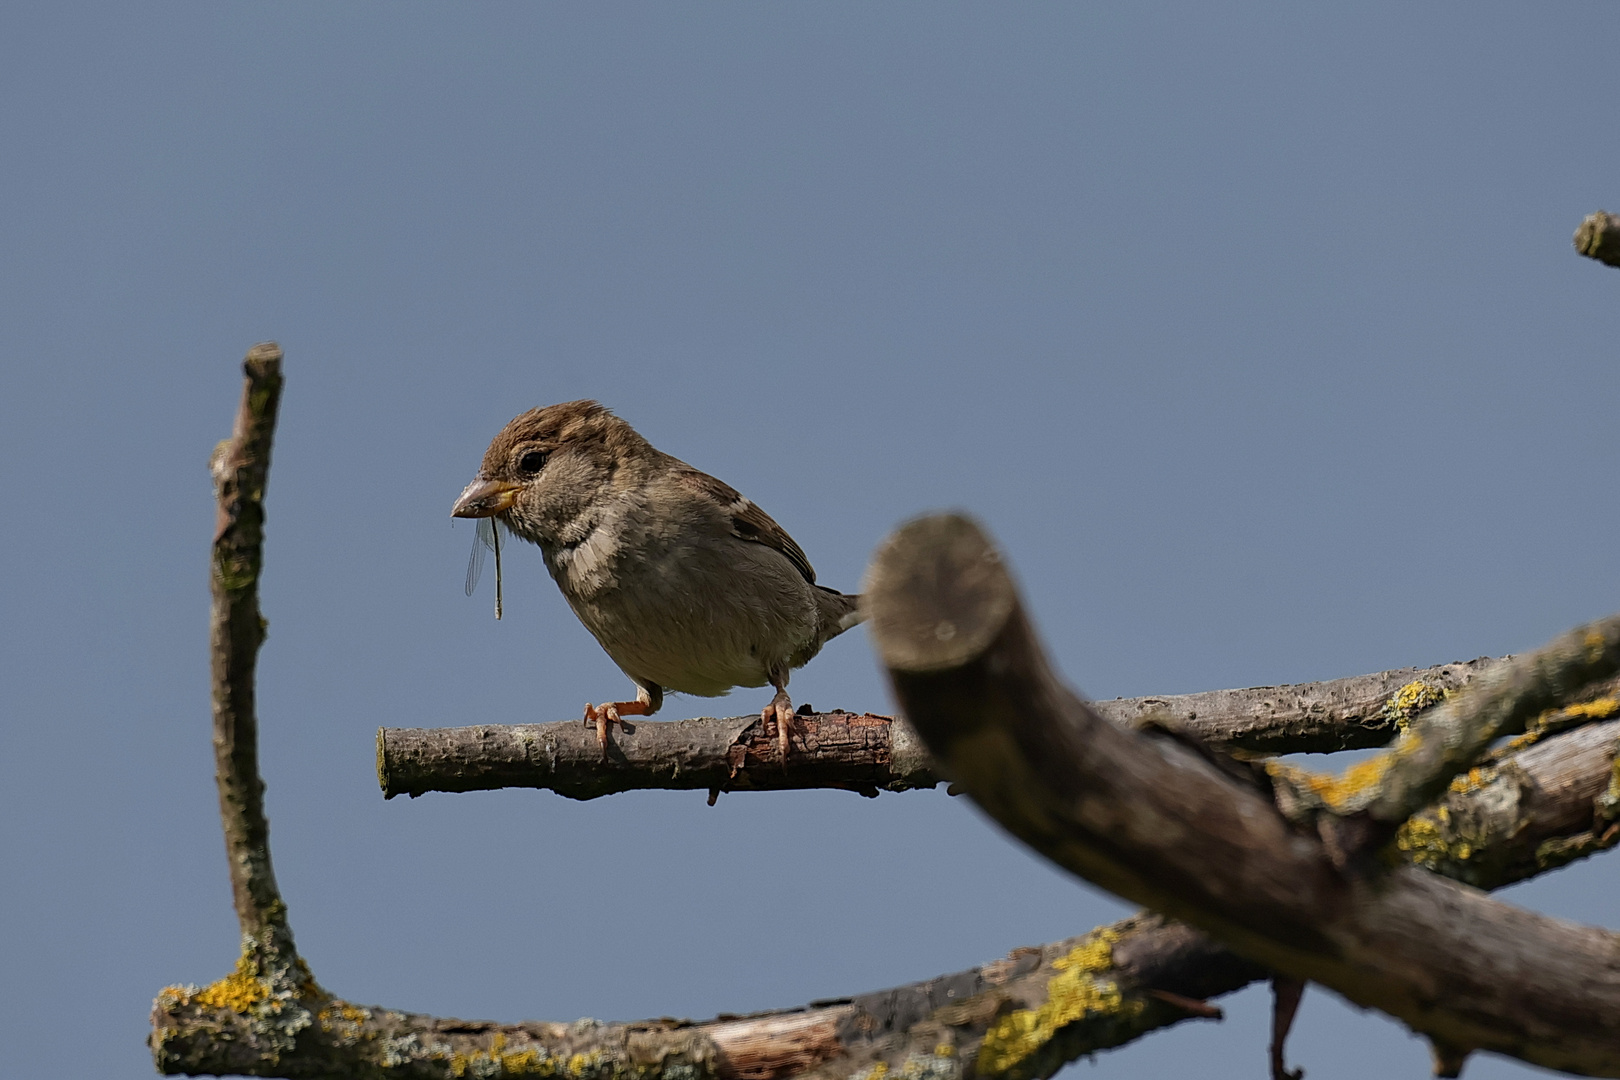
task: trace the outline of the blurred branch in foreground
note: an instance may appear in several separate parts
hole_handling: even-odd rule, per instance
[[[897,699],[948,774],[1006,829],[1057,864],[1110,891],[1197,926],[1240,953],[1284,975],[1328,986],[1358,1004],[1388,1012],[1429,1037],[1442,1075],[1455,1075],[1470,1052],[1487,1049],[1547,1067],[1591,1075],[1620,1075],[1620,936],[1521,910],[1396,860],[1344,860],[1324,827],[1320,839],[1278,810],[1269,774],[1222,762],[1176,739],[1123,729],[1104,720],[1056,679],[999,552],[971,520],[943,514],[910,522],[879,546],[865,582],[873,633]],[[1620,620],[1605,620],[1509,664],[1481,690],[1464,689],[1430,730],[1415,724],[1379,767],[1321,783],[1375,789],[1386,775],[1398,782],[1377,807],[1430,783],[1438,767],[1466,770],[1473,761],[1427,751],[1424,740],[1449,730],[1471,731],[1521,713],[1524,701],[1542,701],[1548,684],[1613,671]],[[1318,825],[1354,822],[1333,812],[1330,797]]]

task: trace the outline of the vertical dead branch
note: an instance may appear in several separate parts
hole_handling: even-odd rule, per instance
[[[292,953],[292,939],[271,864],[267,821],[263,807],[264,785],[257,767],[257,721],[255,711],[255,668],[266,627],[258,602],[257,586],[262,565],[264,498],[281,387],[281,348],[272,342],[254,346],[244,359],[245,386],[231,436],[216,447],[210,462],[218,503],[210,576],[212,602],[210,630],[213,720],[216,776],[235,907],[244,937],[264,947]]]

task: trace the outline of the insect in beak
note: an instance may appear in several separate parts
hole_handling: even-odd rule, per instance
[[[465,585],[465,595],[472,596],[480,579],[484,564],[486,549],[493,549],[495,559],[495,618],[500,621],[503,613],[502,590],[501,536],[502,528],[494,517],[482,517],[477,520],[476,533],[468,564]]]

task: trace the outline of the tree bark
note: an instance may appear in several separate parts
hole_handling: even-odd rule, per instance
[[[933,787],[943,778],[924,745],[903,718],[838,711],[801,715],[803,734],[784,769],[772,730],[767,731],[757,715],[670,721],[637,721],[614,733],[605,759],[593,730],[576,721],[526,725],[484,725],[450,728],[380,728],[377,737],[378,778],[385,797],[516,787],[547,789],[576,800],[641,789],[745,791],[841,788],[865,794]],[[1385,745],[1414,714],[1506,662],[1482,658],[1424,668],[1407,668],[1323,682],[1120,699],[1093,703],[1099,714],[1121,725],[1150,719],[1185,731],[1220,749],[1256,754],[1327,752]]]
[[[1379,1008],[1424,1033],[1455,1062],[1474,1049],[1491,1050],[1547,1067],[1591,1075],[1620,1076],[1620,939],[1607,931],[1565,923],[1490,900],[1480,893],[1407,866],[1365,875],[1344,872],[1322,841],[1295,829],[1278,811],[1261,783],[1245,784],[1176,741],[1126,731],[1102,719],[1054,678],[999,554],[972,522],[949,515],[912,522],[884,543],[874,558],[866,586],[872,631],[901,706],[950,775],[1003,826],[1057,864],[1119,895],[1198,926],[1246,957],[1288,975],[1321,983],[1363,1006]]]

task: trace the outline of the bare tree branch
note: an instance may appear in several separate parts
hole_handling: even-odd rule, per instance
[[[1537,875],[1612,846],[1620,839],[1620,804],[1615,761],[1620,745],[1620,719],[1567,731],[1458,778],[1441,801],[1405,822],[1396,833],[1396,848],[1413,864],[1482,889],[1492,889]]]
[[[681,1047],[665,1065],[674,1073],[711,1053],[701,1037],[714,1040],[713,1066],[723,1077],[777,1078],[805,1071],[833,1080],[856,1076],[882,1062],[892,1071],[922,1062],[941,1077],[969,1061],[975,1075],[1046,1076],[1076,1057],[1126,1043],[1169,1024],[1211,1013],[1201,1002],[1269,977],[1268,972],[1182,924],[1143,913],[1077,938],[1013,952],[1006,960],[905,987],[792,1010],[673,1028],[668,1023],[574,1025],[474,1023],[392,1012],[320,996],[308,1003],[317,1029],[303,1033],[294,1054],[264,1065],[266,1038],[220,985],[205,991],[170,990],[160,1004],[172,1063],[190,1072],[247,1072],[259,1075],[320,1075],[322,1069],[363,1076],[383,1062],[411,1060],[418,1076],[474,1075],[497,1060],[554,1068],[586,1051],[602,1062],[623,1061],[633,1038],[639,1047],[668,1036]],[[1400,854],[1422,866],[1486,889],[1508,884],[1613,844],[1618,831],[1598,807],[1611,787],[1620,720],[1553,735],[1460,782],[1442,804],[1410,822],[1398,840]],[[946,1028],[953,1054],[949,1061],[934,1053]],[[984,1015],[1016,1017],[992,1033]]]
[[[1322,843],[1292,829],[1257,783],[1247,787],[1177,742],[1123,730],[1099,717],[1054,678],[998,553],[971,521],[948,515],[910,523],[879,547],[866,581],[873,633],[901,706],[947,771],[999,822],[1046,857],[1110,891],[1201,927],[1240,953],[1283,973],[1326,985],[1357,1003],[1395,1015],[1445,1049],[1447,1062],[1482,1048],[1553,1068],[1590,1075],[1620,1076],[1620,938],[1604,930],[1573,925],[1493,901],[1482,894],[1407,866],[1366,877],[1341,872]]]
[[[1309,787],[1352,828],[1339,836],[1360,855],[1380,848],[1408,818],[1441,797],[1456,776],[1482,760],[1493,743],[1504,736],[1519,734],[1539,716],[1571,700],[1584,689],[1620,671],[1620,615],[1570,631],[1541,649],[1500,665],[1462,691],[1414,719],[1392,748],[1351,768],[1343,776],[1329,780],[1313,778]]]
[[[1584,219],[1574,234],[1574,245],[1579,254],[1611,266],[1620,266],[1620,217],[1603,211],[1598,211]]]
[[[255,712],[255,667],[266,624],[258,606],[257,585],[262,565],[263,504],[282,380],[280,373],[281,349],[271,342],[250,349],[244,361],[245,386],[231,437],[217,446],[210,462],[218,503],[210,578],[212,600],[210,628],[216,774],[235,907],[245,937],[291,941],[270,861],[267,821],[263,811],[263,784],[257,769],[257,724]]]
[[[256,749],[252,667],[264,632],[255,590],[262,557],[263,498],[278,389],[280,350],[264,345],[249,353],[243,404],[232,439],[216,450],[213,467],[222,502],[213,563],[216,761],[235,901],[243,929],[243,954],[236,971],[208,987],[168,987],[153,1005],[151,1047],[162,1071],[296,1077],[452,1077],[537,1075],[586,1080],[770,1080],[804,1074],[836,1080],[876,1080],[889,1072],[936,1080],[982,1077],[1046,1077],[1075,1056],[1123,1043],[1182,1019],[1220,1015],[1203,1000],[1238,988],[1268,973],[1184,925],[1145,913],[1077,938],[1016,952],[993,964],[901,988],[784,1011],[693,1023],[677,1021],[494,1024],[438,1018],[354,1005],[320,989],[297,954],[271,868]],[[1611,777],[1618,722],[1557,734],[1466,779],[1424,828],[1409,827],[1400,848],[1418,862],[1490,887],[1613,843],[1620,787]],[[842,720],[852,739],[863,726],[893,736],[881,716]],[[757,754],[762,762],[775,746],[768,738]],[[907,756],[890,744],[890,765]],[[1411,705],[1426,695],[1413,691],[1401,699]],[[922,775],[908,765],[898,775]]]
[[[793,751],[784,769],[774,728],[766,729],[759,716],[628,722],[612,736],[605,759],[595,732],[578,721],[529,725],[418,729],[380,729],[377,738],[378,775],[385,797],[515,787],[545,788],[581,800],[628,790],[651,789],[743,791],[842,788],[866,794],[935,786],[940,780],[925,749],[906,724],[881,715],[800,712]]]
[[[765,729],[758,716],[635,722],[614,736],[605,761],[593,730],[573,721],[527,725],[483,725],[454,728],[381,728],[377,738],[378,776],[385,797],[516,787],[542,788],[577,800],[640,789],[744,791],[837,788],[868,794],[933,787],[943,778],[920,740],[903,719],[879,715],[813,711],[801,717],[803,735],[784,769],[773,732]],[[1323,682],[1102,701],[1093,706],[1103,717],[1124,724],[1150,718],[1173,725],[1218,748],[1258,754],[1325,752],[1384,745],[1415,714],[1504,662],[1483,658],[1425,668],[1407,668]]]

